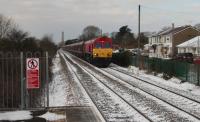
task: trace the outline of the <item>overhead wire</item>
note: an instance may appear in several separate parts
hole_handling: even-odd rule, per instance
[[[162,8],[156,7],[152,7],[144,5],[141,5],[141,16],[142,14],[141,23],[141,27],[143,26],[144,28],[144,24],[148,25],[154,27],[162,28],[163,26],[169,26],[167,25],[163,25],[164,23],[172,25],[169,23],[175,23],[175,25],[181,25],[181,26],[190,24],[190,25],[194,24],[195,21],[197,24],[200,18],[196,18],[198,17],[195,15],[199,14],[199,13],[195,11],[194,12],[183,10],[185,11],[180,11],[172,9]],[[147,23],[147,21],[149,21],[148,24]],[[162,27],[158,27],[158,26],[162,26]]]
[[[192,11],[194,12],[190,11],[180,11],[169,9],[164,8],[154,7],[143,5],[141,5],[141,8],[152,10],[160,10],[156,12],[163,12],[170,13],[181,14],[185,14],[183,15],[188,14],[188,15],[195,14],[199,14],[200,10],[198,13],[198,11],[196,12]]]

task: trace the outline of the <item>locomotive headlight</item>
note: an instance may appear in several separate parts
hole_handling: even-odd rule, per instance
[[[112,56],[112,53],[107,53],[107,56],[110,57]]]

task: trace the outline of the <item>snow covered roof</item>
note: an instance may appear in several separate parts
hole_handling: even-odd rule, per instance
[[[185,42],[178,45],[176,46],[179,47],[199,47],[200,45],[200,36],[197,36]]]

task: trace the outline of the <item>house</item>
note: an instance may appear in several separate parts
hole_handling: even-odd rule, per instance
[[[153,35],[148,38],[149,48],[149,57],[167,58],[170,58],[174,56],[178,53],[178,50],[176,46],[190,39],[199,35],[200,35],[200,31],[193,27],[189,25],[178,27],[176,27],[175,29],[174,24],[172,24],[172,28],[162,31],[159,32]]]
[[[177,44],[178,52],[179,53],[191,53],[195,56],[200,56],[200,36],[197,36],[189,40],[178,45]]]

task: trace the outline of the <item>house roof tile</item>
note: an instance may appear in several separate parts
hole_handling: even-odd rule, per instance
[[[184,26],[177,27],[173,29],[171,28],[163,31],[159,31],[158,33],[152,35],[152,37],[157,36],[165,35],[174,34],[179,32],[185,29],[190,27],[193,28],[192,26],[188,25]],[[194,27],[194,29],[195,29],[195,28]]]
[[[167,35],[173,33],[173,34],[183,30],[189,27],[193,27],[188,25],[187,26],[183,26],[174,28],[175,29],[170,29],[170,30],[163,33],[160,35]]]

